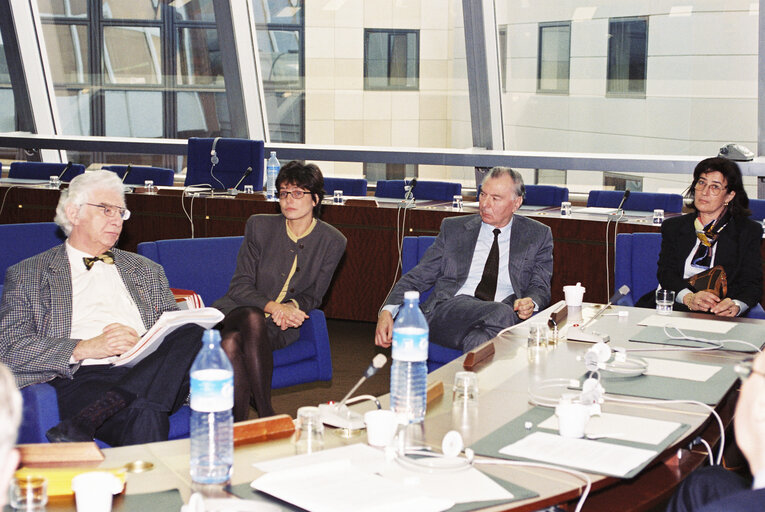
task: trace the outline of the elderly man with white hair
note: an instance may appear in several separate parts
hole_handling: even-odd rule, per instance
[[[22,401],[21,396],[15,385],[13,377],[9,371],[4,365],[0,364],[0,507],[4,506],[8,494],[7,490],[9,481],[15,470],[19,460],[19,453],[14,447],[21,418],[22,410]]]
[[[188,371],[201,345],[201,327],[185,326],[171,333],[155,352],[131,368],[111,364],[116,357],[130,349],[164,312],[178,309],[161,266],[141,256],[114,248],[130,212],[125,207],[124,188],[117,175],[109,171],[97,171],[77,176],[61,194],[55,219],[68,237],[65,243],[12,266],[7,271],[0,310],[0,360],[10,367],[19,387],[47,381],[56,389],[62,422],[47,433],[48,440],[56,442],[93,440],[94,436],[113,445],[127,445],[168,439],[169,415],[182,406],[188,393]]]

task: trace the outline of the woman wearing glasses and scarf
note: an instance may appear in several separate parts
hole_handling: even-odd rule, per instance
[[[250,404],[254,405],[260,417],[274,415],[271,403],[271,381],[273,370],[273,351],[297,341],[301,324],[308,318],[307,312],[319,306],[345,249],[346,239],[337,229],[318,219],[324,194],[322,173],[316,165],[292,161],[282,167],[276,179],[281,215],[253,215],[247,221],[244,240],[237,257],[237,266],[226,295],[212,304],[226,315],[221,325],[222,345],[234,368],[235,393],[234,418],[238,422],[247,419]]]
[[[736,163],[724,158],[709,158],[700,162],[694,170],[693,181],[686,195],[693,200],[693,213],[665,220],[662,226],[662,241],[657,274],[660,286],[676,293],[676,309],[684,311],[706,312],[721,316],[739,316],[758,303],[762,295],[762,267],[760,249],[762,237],[762,226],[749,218],[749,200],[743,187],[741,171]],[[727,293],[723,299],[709,291],[697,290],[688,279],[715,266],[723,266],[727,280]],[[654,300],[654,291],[639,300],[638,305],[650,306]]]

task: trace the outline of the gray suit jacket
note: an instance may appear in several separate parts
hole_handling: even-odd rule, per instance
[[[417,265],[399,280],[386,301],[386,305],[397,305],[403,303],[404,292],[410,290],[424,292],[434,285],[434,289],[421,308],[427,317],[437,305],[453,297],[466,281],[481,226],[481,217],[474,215],[445,218],[442,222],[439,235]],[[504,298],[502,302],[511,305],[515,298],[530,297],[541,309],[546,307],[550,300],[550,283],[553,266],[552,252],[553,246],[551,231],[548,226],[522,216],[513,215],[509,252],[509,274],[515,294]]]
[[[19,387],[41,382],[46,382],[58,377],[72,378],[80,364],[70,365],[69,361],[75,347],[80,340],[71,338],[72,294],[71,271],[65,248],[63,244],[21,262],[7,269],[0,308],[0,360],[11,368]],[[139,311],[146,329],[152,326],[163,312],[178,309],[161,266],[139,255],[117,249],[112,249],[118,271]]]
[[[252,215],[247,221],[244,240],[237,256],[237,266],[226,294],[212,305],[227,314],[239,306],[253,306],[263,310],[268,302],[277,298],[282,289],[297,256],[297,268],[283,302],[295,300],[302,311],[307,312],[320,306],[336,268],[345,250],[346,238],[334,227],[319,220],[311,233],[294,243],[287,234],[284,215]],[[300,330],[293,328],[282,331],[272,322],[268,322],[269,334],[277,349],[297,340]]]

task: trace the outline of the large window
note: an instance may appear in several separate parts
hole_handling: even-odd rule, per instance
[[[417,90],[419,86],[419,30],[392,30],[366,29],[364,35],[364,89],[369,90],[386,89]]]
[[[212,0],[190,0],[183,2],[168,2],[152,0],[38,0],[63,133],[77,135],[183,138],[191,136],[242,136],[231,131],[229,107],[225,91],[221,50],[218,41]]]
[[[571,26],[569,21],[559,23],[544,23],[539,25],[539,39],[537,81],[537,90],[541,92],[568,93],[569,89],[570,57],[570,40]]]
[[[615,95],[645,95],[646,87],[647,39],[647,30],[648,22],[647,18],[623,18],[619,19],[610,19],[609,24],[607,86],[607,93]]]

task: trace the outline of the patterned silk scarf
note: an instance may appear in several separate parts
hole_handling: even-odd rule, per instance
[[[720,233],[725,227],[730,219],[730,214],[726,208],[719,217],[705,226],[702,225],[699,216],[696,217],[694,224],[696,231],[696,235],[701,242],[692,259],[691,265],[694,267],[707,269],[711,267],[712,259],[712,251],[715,244]]]

